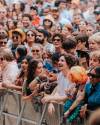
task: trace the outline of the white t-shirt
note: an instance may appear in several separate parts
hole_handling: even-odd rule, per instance
[[[75,85],[72,83],[71,82],[69,79],[64,76],[62,72],[61,71],[58,75],[57,79],[58,83],[58,94],[61,96],[65,96],[65,89],[67,89]]]
[[[9,84],[14,84],[15,81],[18,75],[19,71],[17,64],[14,60],[13,62],[9,62],[5,68],[3,69],[2,74],[2,83]]]

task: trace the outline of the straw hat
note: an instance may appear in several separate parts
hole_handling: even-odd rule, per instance
[[[19,32],[17,33],[21,34],[22,38],[22,41],[24,41],[26,37],[25,33],[22,29],[18,28],[17,29],[9,31],[9,37],[12,38],[12,34],[15,32]]]
[[[50,20],[53,24],[54,23],[54,19],[50,14],[46,16],[45,15],[44,21],[46,20]]]

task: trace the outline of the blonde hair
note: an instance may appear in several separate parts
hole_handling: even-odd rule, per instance
[[[100,50],[97,50],[90,53],[90,58],[94,58],[98,60],[100,63]]]
[[[98,44],[100,44],[100,32],[98,32],[89,37],[89,41],[93,41],[97,43]]]
[[[9,62],[13,61],[14,59],[14,57],[10,49],[6,48],[1,48],[0,55],[1,56],[6,60]]]

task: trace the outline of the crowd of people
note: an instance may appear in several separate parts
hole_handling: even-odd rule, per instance
[[[0,90],[11,89],[16,90],[22,92],[22,99],[29,101],[33,99],[33,97],[42,96],[41,101],[43,104],[48,103],[48,111],[51,115],[55,110],[54,103],[64,103],[64,122],[73,122],[78,116],[83,117],[90,114],[86,114],[86,110],[97,110],[100,106],[100,1],[98,0],[15,0],[0,0]]]

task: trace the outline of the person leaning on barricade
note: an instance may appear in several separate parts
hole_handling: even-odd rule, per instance
[[[0,52],[0,61],[1,75],[1,86],[5,88],[11,88],[15,87],[15,83],[14,83],[18,74],[19,71],[18,68],[16,61],[14,59],[12,52],[7,48],[2,48]]]
[[[72,84],[68,77],[68,75],[67,77],[69,71],[72,66],[77,65],[77,60],[73,55],[67,54],[65,55],[61,55],[59,59],[58,65],[60,72],[57,77],[57,81],[58,85],[56,90],[51,95],[45,96],[42,100],[43,103],[49,103],[49,105],[48,110],[51,115],[55,110],[53,103],[53,102],[58,103],[62,103],[65,99],[66,101],[67,97],[64,91],[66,90],[64,89],[70,88],[70,87],[75,85],[73,84]]]
[[[37,60],[31,60],[31,61],[28,68],[28,75],[27,80],[26,82],[28,90],[30,90],[30,93],[27,95],[30,97],[38,96],[40,94],[41,96],[42,92],[45,93],[50,94],[53,90],[55,88],[56,84],[51,85],[53,84],[49,83],[53,81],[56,79],[56,76],[54,80],[50,79],[53,75],[54,77],[53,73],[49,73],[49,71],[46,71],[43,67],[43,62],[40,60],[41,61]]]
[[[33,98],[31,97],[35,97],[42,94],[41,92],[45,92],[46,90],[49,91],[48,89],[49,85],[45,83],[48,83],[48,78],[47,73],[43,67],[43,62],[41,60],[37,60],[31,59],[33,60],[30,60],[27,71],[27,75],[25,83],[23,85],[23,98],[24,100],[31,99]]]
[[[23,89],[26,84],[25,83],[27,78],[28,68],[29,62],[31,61],[32,57],[31,56],[27,56],[22,60],[21,64],[20,73],[19,73],[17,78],[16,79],[15,84],[16,86],[20,86],[20,89],[18,90],[22,91],[22,95],[24,95],[24,93]]]
[[[77,105],[79,105],[81,101],[84,101],[84,107],[83,105],[80,111],[80,116],[83,117],[84,117],[84,116],[86,112],[86,111],[91,110],[93,111],[94,110],[100,107],[100,100],[99,102],[100,98],[100,92],[99,94],[100,88],[100,66],[95,66],[97,67],[94,67],[90,70],[88,74],[89,78],[89,79],[86,85],[85,86],[85,87],[82,94],[77,97],[75,101],[72,105],[70,110],[72,111],[73,109],[77,107]]]
[[[81,107],[83,104],[82,100],[79,104],[78,104],[76,108],[72,108],[72,106],[74,102],[78,97],[79,96],[83,93],[84,87],[88,79],[87,73],[85,69],[81,66],[73,66],[70,70],[68,74],[69,79],[74,83],[75,83],[75,86],[68,89],[67,88],[65,92],[68,98],[65,103],[64,106],[64,121],[67,122],[74,122],[77,118],[78,117],[79,117]]]

